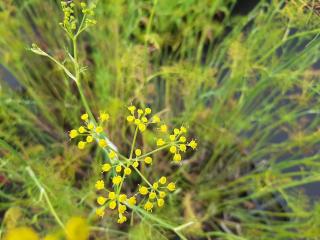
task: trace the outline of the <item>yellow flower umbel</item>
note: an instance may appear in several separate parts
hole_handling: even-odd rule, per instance
[[[133,138],[129,153],[125,154],[119,152],[108,140],[104,127],[110,116],[105,112],[101,112],[98,118],[98,122],[90,118],[89,114],[85,113],[80,117],[84,124],[76,129],[71,130],[69,133],[70,138],[74,139],[81,138],[78,142],[78,149],[85,149],[89,144],[96,143],[105,155],[105,161],[101,167],[101,173],[103,178],[95,183],[95,188],[99,194],[96,199],[97,208],[95,213],[99,217],[103,217],[111,211],[116,211],[118,218],[117,222],[120,224],[127,222],[128,212],[135,206],[150,212],[165,206],[167,196],[176,190],[176,183],[169,181],[166,176],[161,176],[158,180],[151,183],[143,174],[139,169],[142,165],[148,167],[156,163],[155,155],[161,151],[166,151],[172,154],[172,158],[175,163],[181,162],[185,153],[191,149],[193,150],[197,148],[197,143],[194,139],[190,140],[187,139],[187,129],[183,126],[170,130],[169,126],[161,121],[160,117],[156,115],[152,116],[152,110],[149,108],[142,109],[132,105],[128,107],[129,115],[125,117],[126,121],[132,129]],[[154,149],[146,151],[150,147],[138,146],[137,145],[137,139],[147,131],[154,131],[156,136],[155,140]],[[137,188],[136,192],[128,195],[123,190],[126,180],[133,175],[141,177],[142,182]]]

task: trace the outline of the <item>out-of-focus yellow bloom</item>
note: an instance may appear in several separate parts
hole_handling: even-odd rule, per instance
[[[19,228],[14,228],[8,231],[8,232],[4,238],[4,240],[38,240],[40,239],[37,234],[32,228],[26,227],[17,227]]]
[[[87,240],[89,237],[89,227],[87,222],[84,218],[78,217],[74,217],[70,219],[69,220],[66,225],[66,239],[69,240]]]

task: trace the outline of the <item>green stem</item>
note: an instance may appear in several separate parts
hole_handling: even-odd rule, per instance
[[[151,188],[152,186],[152,185],[144,176],[137,168],[132,166],[134,169],[141,177]]]
[[[138,132],[138,125],[135,130],[134,137],[132,142],[130,154],[129,159],[130,161],[132,159],[133,151],[135,146],[137,134]]]
[[[75,80],[80,96],[86,111],[89,115],[92,120],[96,123],[95,119],[92,113],[83,91],[81,84],[80,78],[81,78],[80,70],[78,61],[78,57],[77,40],[77,36],[75,36],[72,38],[73,50],[73,61],[74,65],[75,75],[76,80]]]
[[[40,182],[37,178],[35,174],[32,169],[28,166],[27,168],[26,166],[26,170],[32,179],[35,183],[39,190],[42,195],[43,193],[43,195],[50,210],[50,211],[59,225],[61,226],[61,228],[65,230],[65,227],[52,205],[52,204],[47,194],[47,193],[44,188]]]

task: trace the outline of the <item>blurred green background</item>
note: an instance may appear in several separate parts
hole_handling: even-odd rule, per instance
[[[86,69],[82,76],[82,87],[95,115],[104,110],[110,114],[111,120],[108,126],[108,136],[122,150],[128,149],[131,133],[125,123],[126,106],[133,104],[151,107],[173,126],[186,124],[192,136],[198,140],[199,146],[194,154],[187,156],[177,173],[168,163],[169,155],[161,155],[152,169],[141,168],[144,174],[152,178],[171,173],[178,179],[179,191],[170,198],[167,206],[153,214],[175,226],[193,222],[180,232],[188,239],[320,239],[320,207],[317,195],[312,197],[307,189],[320,188],[315,183],[320,181],[319,136],[319,95],[320,91],[318,62],[320,50],[319,5],[317,1],[298,0],[288,1],[259,1],[247,7],[248,2],[232,0],[99,0],[96,13],[97,25],[79,38],[79,60]],[[29,49],[33,42],[67,66],[71,64],[66,55],[70,44],[59,24],[63,16],[59,1],[25,0],[1,0],[0,5],[0,61],[2,68],[0,75],[0,192],[1,239],[9,228],[20,226],[30,226],[42,236],[60,229],[51,207],[64,222],[74,216],[83,216],[90,222],[92,239],[180,239],[175,232],[149,219],[137,218],[134,224],[119,225],[111,218],[97,219],[94,214],[95,202],[94,184],[98,176],[103,156],[95,147],[80,152],[68,137],[68,131],[80,123],[79,117],[84,111],[76,86],[56,65],[44,58],[33,54]],[[146,148],[153,136],[151,132],[144,141]],[[128,188],[137,186],[133,182]]]

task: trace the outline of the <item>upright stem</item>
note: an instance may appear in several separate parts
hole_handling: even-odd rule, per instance
[[[83,91],[81,84],[81,79],[80,81],[81,76],[80,71],[78,60],[78,55],[77,42],[77,38],[75,35],[72,39],[73,49],[73,60],[75,72],[76,83],[81,99],[86,111],[89,115],[91,120],[95,122],[95,119],[92,113],[90,108]]]
[[[135,146],[137,134],[138,132],[138,125],[135,130],[134,137],[132,142],[130,154],[129,159],[130,161],[132,159],[133,151]]]

